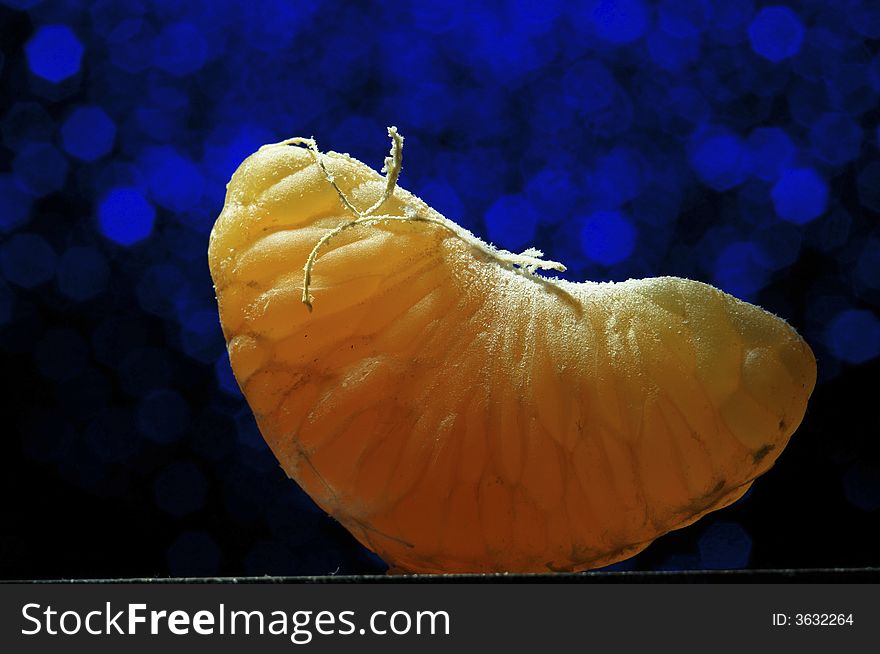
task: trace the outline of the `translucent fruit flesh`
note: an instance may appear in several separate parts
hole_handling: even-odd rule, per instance
[[[816,379],[815,358],[804,340],[782,319],[700,282],[668,277],[602,284],[551,280],[508,269],[441,225],[417,220],[373,222],[341,231],[321,249],[311,279],[314,311],[302,305],[303,266],[319,238],[353,217],[308,150],[280,144],[263,148],[245,161],[229,183],[225,206],[210,235],[209,260],[233,369],[265,438],[285,470],[325,509],[389,564],[414,573],[583,570],[627,558],[657,538],[737,499],[774,462],[801,421]],[[341,191],[359,211],[376,203],[386,185],[380,174],[346,155],[327,153],[322,160]],[[398,187],[378,213],[402,217],[406,207],[445,221],[416,197]]]

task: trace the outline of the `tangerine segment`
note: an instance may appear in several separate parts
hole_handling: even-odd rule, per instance
[[[397,569],[425,573],[582,570],[629,557],[657,538],[735,500],[774,462],[801,421],[816,379],[815,358],[804,340],[782,319],[700,282],[667,277],[612,283],[576,283],[533,276],[439,215],[413,195],[398,187],[373,217],[342,229],[324,244],[314,260],[311,279],[312,313],[301,302],[305,263],[319,240],[379,202],[386,187],[381,175],[351,157],[279,144],[265,147],[247,159],[230,180],[225,206],[210,235],[209,260],[233,369],[266,440],[288,474],[361,541]]]

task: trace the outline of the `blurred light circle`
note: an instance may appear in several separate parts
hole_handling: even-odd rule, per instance
[[[408,86],[405,92],[390,98],[389,103],[400,117],[401,122],[411,125],[413,130],[424,132],[433,131],[442,125],[447,124],[456,106],[455,100],[444,85],[432,82],[419,81]],[[377,131],[371,129],[367,133]]]
[[[723,45],[733,45],[739,43],[747,38],[746,27],[754,13],[754,0],[711,0],[712,10],[708,36],[713,40]]]
[[[98,208],[98,217],[99,227],[104,236],[114,242],[124,246],[129,246],[139,242],[149,237],[153,230],[155,219],[155,210],[139,188],[133,187],[117,187],[105,195]]]
[[[529,200],[520,195],[507,195],[499,198],[491,205],[484,215],[484,219],[489,240],[493,243],[503,248],[518,251],[532,244],[534,240],[539,219],[538,211]]]
[[[189,311],[180,319],[181,326],[180,337],[182,349],[189,356],[205,364],[213,363],[218,355],[226,351],[221,329],[216,309],[209,309]]]
[[[53,145],[46,143],[34,143],[21,149],[13,161],[13,170],[20,185],[24,190],[37,197],[41,197],[61,190],[64,186],[69,167],[67,160]]]
[[[60,82],[76,74],[80,69],[84,47],[77,37],[68,26],[60,24],[41,26],[25,45],[25,51],[30,69],[35,75],[54,83]]]
[[[215,129],[208,137],[205,147],[205,154],[204,165],[209,172],[225,184],[231,177],[243,160],[263,145],[277,140],[271,132],[264,127],[254,123],[245,123],[230,127],[223,127]]]
[[[157,204],[172,211],[184,211],[195,206],[202,197],[204,182],[201,172],[194,162],[179,153],[175,148],[168,146],[160,146],[146,149],[138,162],[146,177],[150,194]]]
[[[825,212],[828,202],[828,186],[824,179],[814,170],[810,168],[797,168],[786,170],[772,188],[771,195],[776,213],[781,219],[797,224],[804,224],[817,218]]]
[[[810,141],[814,150],[820,158],[833,165],[843,165],[857,158],[859,154],[863,136],[863,132],[856,121],[844,113],[830,113],[824,115],[814,123],[810,130]]]
[[[647,36],[647,45],[648,51],[653,61],[666,71],[679,71],[684,67],[696,60],[700,52],[700,42],[698,38],[691,38],[674,36],[662,30],[655,30]]]
[[[826,65],[825,80],[829,95],[836,111],[855,118],[874,109],[878,103],[878,93],[871,83],[870,63],[867,59],[867,54],[860,54],[850,55],[847,51],[840,61],[832,60],[830,64]]]
[[[628,258],[634,250],[637,233],[636,229],[628,219],[620,211],[598,211],[589,216],[583,221],[580,234],[582,248],[584,252],[591,260],[606,266],[616,264]]]
[[[89,10],[95,32],[103,36],[110,42],[117,42],[124,41],[137,34],[142,25],[145,8],[140,0],[96,0],[89,5]]]
[[[827,343],[836,357],[848,363],[857,364],[862,364],[880,355],[880,319],[870,310],[848,309],[837,314],[828,327],[825,335]]]
[[[165,26],[159,33],[154,43],[153,62],[160,69],[174,76],[183,76],[191,74],[199,70],[206,62],[208,50],[208,45],[201,31],[193,24],[189,22],[178,22]]]
[[[257,9],[246,11],[236,18],[241,22],[235,26],[241,31],[247,43],[257,51],[273,54],[288,48],[295,37],[313,24],[313,16],[321,4],[316,0],[302,0],[292,3],[287,0],[262,0]],[[265,16],[272,16],[272,20],[266,20]]]
[[[670,125],[671,131],[678,133],[689,133],[697,126],[703,125],[709,120],[712,110],[710,104],[698,88],[690,86],[675,86],[668,89],[664,105],[662,109],[662,119],[664,123]]]
[[[632,124],[635,108],[629,94],[617,85],[614,90],[610,104],[602,111],[584,121],[584,126],[593,134],[599,137],[609,139],[617,137],[627,133]]]
[[[701,181],[715,190],[723,191],[737,186],[744,179],[745,153],[741,139],[733,133],[722,130],[721,131],[698,135],[691,141],[690,156],[691,164]]]
[[[178,266],[168,263],[157,263],[148,267],[141,275],[136,285],[136,294],[140,307],[146,311],[160,316],[169,317],[175,315],[179,298],[183,297],[190,292],[190,284],[185,274]]]
[[[880,38],[880,8],[874,0],[850,0],[845,6],[845,10],[843,13],[847,19],[850,26],[858,33],[871,39],[875,39]]]
[[[649,20],[648,10],[640,0],[599,0],[593,4],[591,19],[596,33],[600,38],[615,44],[626,44],[634,41],[641,37],[647,28]]]
[[[771,127],[761,127],[752,131],[747,140],[746,145],[748,151],[750,171],[756,176],[766,181],[772,181],[778,178],[781,172],[792,164],[798,151],[792,140],[784,129]]]
[[[116,40],[112,40],[109,44],[109,50],[110,60],[114,67],[126,73],[140,73],[147,69],[153,59],[153,53],[156,36],[155,28],[148,21],[144,21],[132,35]]]
[[[775,5],[762,8],[749,25],[748,33],[752,48],[756,53],[772,62],[776,63],[793,56],[799,52],[804,38],[805,30],[801,21],[797,14],[789,8],[784,6]]]
[[[57,283],[60,291],[66,296],[77,301],[82,301],[90,299],[102,293],[106,288],[110,270],[109,266],[105,258],[96,248],[89,246],[69,248],[60,258],[57,271]]]
[[[590,185],[591,199],[595,206],[607,209],[616,208],[638,196],[643,182],[645,164],[636,152],[630,148],[616,147],[608,153],[601,156],[597,159],[596,164],[590,175]]]
[[[6,279],[16,285],[29,289],[37,286],[52,279],[55,273],[57,262],[57,255],[47,241],[41,236],[34,234],[15,234],[0,246],[0,269]]]
[[[772,264],[768,255],[761,247],[750,241],[731,243],[723,248],[716,258],[713,277],[714,283],[724,291],[741,298],[750,299],[767,284]]]
[[[880,467],[876,464],[866,461],[857,461],[851,465],[843,475],[842,480],[845,495],[850,504],[864,511],[875,511],[880,509]]]
[[[451,220],[458,222],[458,220],[464,213],[464,206],[459,195],[455,190],[448,182],[441,178],[432,178],[420,185],[420,197],[432,207]]]
[[[12,231],[28,222],[32,206],[32,196],[19,188],[12,175],[0,174],[0,232]]]
[[[460,22],[461,16],[457,6],[453,3],[412,3],[407,5],[407,9],[412,17],[415,26],[419,29],[435,34],[441,34],[447,32]]]
[[[662,30],[676,37],[685,38],[698,35],[704,30],[712,15],[713,11],[712,3],[708,0],[664,0],[660,3],[659,12],[659,23]]]
[[[571,218],[571,212],[577,201],[577,190],[568,169],[560,167],[550,166],[542,169],[529,179],[525,187],[525,196],[536,206],[542,207],[543,211],[542,223],[557,224]],[[450,217],[463,215],[464,211],[463,205],[458,213]]]
[[[107,114],[101,107],[93,106],[82,106],[74,110],[65,121],[61,129],[62,140],[65,151],[82,160],[92,162],[109,153],[112,149],[116,133],[116,126]]]
[[[567,69],[562,79],[563,100],[567,105],[579,113],[583,113],[588,115],[597,113],[610,106],[617,88],[617,83],[613,75],[606,66],[599,62],[592,60],[579,61]]]

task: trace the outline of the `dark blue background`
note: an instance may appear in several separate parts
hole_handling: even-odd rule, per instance
[[[287,480],[262,440],[229,371],[206,262],[207,234],[223,203],[225,182],[242,159],[262,144],[301,134],[379,167],[388,147],[384,126],[395,124],[407,138],[403,184],[448,216],[507,249],[536,246],[569,266],[568,278],[602,280],[670,274],[707,281],[782,315],[800,330],[817,353],[820,380],[804,423],[777,464],[739,504],[668,536],[620,567],[642,569],[864,565],[880,563],[877,378],[880,349],[880,169],[878,131],[880,4],[868,0],[808,1],[774,5],[746,0],[468,2],[414,3],[2,0],[0,10],[0,332],[4,379],[0,487],[0,575],[5,578],[164,575],[365,573],[385,568]]]

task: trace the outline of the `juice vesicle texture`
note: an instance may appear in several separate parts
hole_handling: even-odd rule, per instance
[[[538,572],[591,569],[631,556],[665,533],[737,500],[774,462],[801,421],[816,378],[815,358],[807,344],[784,320],[700,282],[671,277],[604,283],[558,281],[512,269],[441,224],[447,220],[399,186],[375,214],[411,220],[373,220],[342,230],[319,249],[311,276],[312,312],[303,303],[304,265],[319,239],[354,218],[327,177],[359,212],[380,201],[387,184],[380,174],[350,156],[279,144],[264,147],[243,163],[228,185],[226,202],[210,236],[209,261],[233,370],[264,436],[286,472],[363,543],[396,568],[412,572]]]

